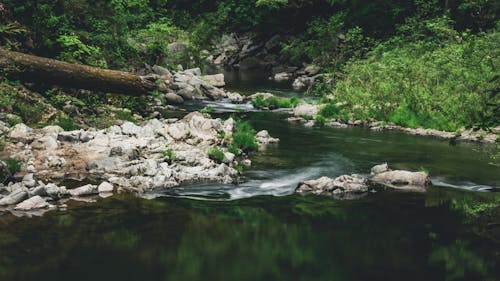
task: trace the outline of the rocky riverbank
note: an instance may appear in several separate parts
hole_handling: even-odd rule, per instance
[[[259,69],[270,73],[269,79],[278,82],[284,82],[291,83],[294,89],[299,90],[313,87],[314,83],[323,77],[320,67],[314,64],[291,65],[288,57],[281,53],[281,45],[289,41],[292,37],[277,34],[268,38],[257,38],[251,34],[239,35],[234,33],[222,35],[214,46],[212,54],[206,56],[206,61],[209,65],[228,68],[246,70]]]
[[[482,143],[496,143],[498,140],[498,135],[500,132],[500,127],[494,128],[490,131],[468,129],[463,129],[456,132],[447,132],[434,129],[416,128],[410,128],[401,126],[391,123],[382,122],[374,120],[370,121],[354,120],[345,121],[332,119],[325,122],[318,122],[317,117],[323,105],[302,103],[293,109],[293,116],[287,119],[289,122],[302,124],[307,127],[321,126],[325,126],[337,128],[360,127],[369,129],[375,131],[398,131],[417,136],[431,137],[445,140]]]
[[[347,175],[343,175],[336,178],[322,177],[318,179],[305,181],[300,183],[295,190],[295,193],[303,195],[310,194],[316,195],[329,196],[338,199],[355,199],[366,195],[373,190],[381,188],[383,189],[387,188],[391,189],[416,192],[425,192],[428,186],[432,184],[429,175],[425,172],[415,172],[399,170],[391,170],[386,163],[375,166],[370,170],[370,175],[361,175],[357,174]]]
[[[215,100],[228,99],[232,102],[239,103],[244,99],[240,94],[224,91],[225,81],[223,74],[203,75],[200,68],[187,69],[187,70],[172,71],[160,66],[155,65],[151,67],[148,66],[138,72],[159,84],[159,90],[163,93],[162,96],[168,105],[178,105],[182,104],[186,101],[193,100]],[[162,101],[158,98],[157,105],[161,105]]]
[[[22,212],[57,208],[59,199],[111,194],[115,192],[132,192],[139,195],[185,184],[205,181],[227,183],[236,183],[238,179],[238,167],[252,165],[246,153],[233,154],[227,150],[232,141],[231,137],[236,128],[236,122],[231,118],[224,120],[210,118],[194,111],[181,119],[152,119],[139,126],[130,122],[100,130],[91,129],[87,130],[63,131],[59,126],[49,126],[42,129],[33,129],[23,124],[18,124],[11,128],[1,123],[0,130],[8,137],[2,154],[20,163],[20,171],[12,177],[8,184],[0,186],[0,209]],[[278,139],[272,138],[265,130],[256,134],[255,141],[260,144],[277,143]],[[61,183],[68,179],[90,182],[75,188],[64,187]],[[214,149],[223,153],[222,159],[214,159],[209,153]],[[0,162],[2,171],[8,169],[6,162]]]

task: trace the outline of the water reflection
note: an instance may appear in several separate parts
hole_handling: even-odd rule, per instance
[[[219,202],[164,198],[145,200],[126,195],[112,198],[100,199],[94,206],[72,201],[67,212],[52,212],[41,218],[15,219],[10,215],[3,215],[0,219],[0,280],[368,280],[492,280],[499,274],[498,243],[483,232],[480,237],[475,230],[493,231],[465,219],[462,212],[454,206],[453,200],[461,200],[463,191],[444,188],[424,194],[380,193],[354,201],[339,201],[326,198],[293,196],[277,197],[262,196],[244,200]],[[468,192],[466,196],[476,200],[476,193]]]

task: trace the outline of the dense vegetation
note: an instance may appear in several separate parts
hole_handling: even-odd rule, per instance
[[[500,104],[498,93],[500,60],[497,53],[500,48],[500,36],[497,28],[488,32],[473,34],[452,30],[449,18],[445,17],[436,20],[424,22],[426,31],[433,35],[427,40],[412,40],[405,37],[395,37],[378,45],[368,54],[367,59],[349,62],[345,68],[345,73],[337,83],[325,92],[332,95],[328,105],[322,112],[322,116],[328,118],[338,118],[346,120],[357,119],[365,120],[371,118],[384,121],[389,121],[408,127],[423,127],[454,131],[462,127],[477,127],[486,128],[498,125]]]
[[[1,0],[0,5],[0,43],[3,47],[74,62],[97,66],[133,70],[141,68],[144,63],[175,67],[180,63],[185,67],[198,66],[204,64],[204,58],[225,33],[250,34],[264,42],[276,33],[287,39],[275,50],[283,64],[299,66],[303,63],[314,63],[321,66],[327,75],[324,83],[317,85],[315,93],[325,97],[324,101],[331,104],[319,119],[376,119],[413,127],[421,126],[453,131],[463,127],[490,127],[498,125],[499,116],[498,91],[499,40],[498,35],[498,14],[500,3],[492,0],[379,0],[371,1],[321,0],[227,0],[218,1],[198,0],[117,0],[110,1],[61,0]],[[53,105],[71,102],[93,109],[99,105],[112,103],[117,107],[139,112],[145,103],[141,100],[69,94],[38,85],[35,89]],[[260,107],[279,107],[288,106],[284,100],[256,101]],[[109,115],[105,113],[91,112],[92,116]],[[68,111],[56,120],[67,119]],[[23,110],[13,110],[21,115]]]

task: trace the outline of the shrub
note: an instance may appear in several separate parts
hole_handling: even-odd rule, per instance
[[[328,104],[323,107],[323,108],[319,110],[318,115],[324,118],[329,119],[334,118],[338,116],[340,112],[340,108],[334,104]]]
[[[79,126],[70,118],[65,116],[60,116],[54,124],[59,126],[66,131],[70,131],[79,129]]]
[[[175,155],[174,151],[171,149],[170,148],[166,149],[166,150],[161,153],[163,154],[161,154],[163,158],[165,158],[170,162],[174,161],[176,156]]]
[[[224,153],[220,150],[216,148],[211,148],[208,152],[209,158],[213,160],[218,163],[222,163],[224,159]]]
[[[256,132],[248,122],[241,122],[241,121],[237,123],[235,130],[233,134],[233,138],[232,145],[237,148],[245,152],[249,152],[258,149],[258,145],[255,139]]]
[[[266,99],[265,100],[263,96],[257,96],[253,101],[252,99],[252,104],[254,107],[259,109],[268,108],[276,109],[281,108],[293,108],[297,106],[300,102],[300,101],[301,100],[296,97],[287,98],[275,97],[271,97]]]
[[[241,154],[241,150],[236,146],[232,144],[232,146],[231,144],[228,148],[228,152],[232,153],[237,156]]]
[[[8,180],[15,174],[20,171],[21,167],[21,162],[12,158],[7,158],[4,162],[6,166],[2,169],[0,166],[0,183],[3,183]]]
[[[353,62],[346,67],[346,76],[336,83],[332,91],[335,101],[346,105],[340,110],[340,115],[345,114],[344,110],[350,111],[348,115],[361,119],[376,118],[382,121],[391,121],[402,126],[432,128],[450,131],[454,131],[462,127],[489,127],[498,125],[498,109],[500,105],[497,92],[498,82],[497,70],[500,63],[500,59],[495,53],[500,47],[500,33],[496,31],[476,35],[460,34],[451,29],[445,30],[441,22],[439,26],[441,34],[452,33],[451,39],[441,39],[437,41],[405,41],[398,36],[378,46],[367,59]]]

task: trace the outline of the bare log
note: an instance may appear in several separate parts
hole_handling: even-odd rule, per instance
[[[111,70],[71,63],[10,51],[0,48],[0,66],[4,72],[19,74],[23,80],[43,82],[70,88],[83,89],[94,91],[116,93],[134,96],[145,95],[156,89],[156,84],[142,76],[140,76],[127,72]]]

